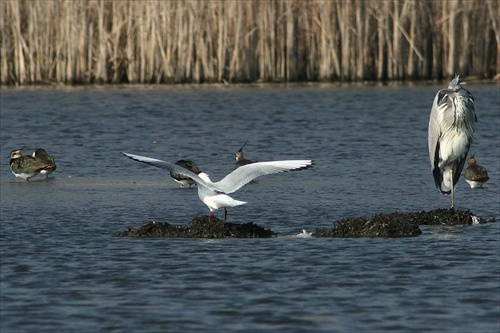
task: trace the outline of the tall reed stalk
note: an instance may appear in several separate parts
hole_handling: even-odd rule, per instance
[[[500,3],[495,0],[261,0],[237,1],[215,0],[128,1],[114,0],[5,0],[0,2],[0,84],[11,85],[46,83],[81,84],[86,83],[256,82],[283,81],[339,81],[433,79],[450,78],[454,73],[488,79],[500,73]]]

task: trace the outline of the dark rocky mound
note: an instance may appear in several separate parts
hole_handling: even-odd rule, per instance
[[[481,224],[491,222],[478,217],[468,210],[466,211],[462,211],[454,209],[436,209],[438,210],[428,211],[429,212],[424,211],[413,213],[393,213],[396,214],[401,214],[406,217],[409,222],[415,223],[419,225],[446,225],[450,226],[455,225],[464,225]]]
[[[402,213],[393,213],[388,215],[382,214],[373,216],[366,218],[360,218],[344,219],[335,223],[333,229],[317,229],[313,236],[318,237],[351,238],[360,237],[384,237],[388,238],[409,237],[417,236],[422,233],[418,225],[404,220],[400,215]]]
[[[275,237],[276,235],[272,230],[263,228],[253,223],[240,224],[232,223],[227,223],[224,225],[222,220],[215,218],[211,225],[209,221],[209,216],[200,216],[193,219],[190,223],[188,227],[180,226],[176,226],[166,223],[152,221],[142,226],[137,230],[128,230],[114,234],[115,237],[156,237],[179,238],[227,238],[231,237],[236,238],[266,238]]]
[[[440,209],[426,212],[407,213],[397,212],[387,214],[380,214],[365,218],[344,219],[334,223],[333,229],[317,229],[313,236],[316,237],[384,237],[390,238],[403,237],[412,237],[420,235],[421,231],[418,225],[468,225],[489,222],[475,216],[469,211],[460,211],[453,209]]]
[[[317,229],[313,237],[351,238],[361,237],[383,237],[387,238],[412,237],[420,235],[421,231],[418,225],[467,225],[491,222],[477,217],[469,211],[461,211],[453,209],[439,209],[437,210],[408,213],[396,212],[388,214],[380,214],[364,218],[345,219],[335,222],[333,229]],[[253,223],[240,224],[232,223],[223,224],[222,220],[215,218],[214,222],[210,225],[209,216],[200,216],[193,219],[187,227],[181,226],[176,226],[166,223],[152,221],[135,230],[130,229],[113,235],[117,237],[157,237],[180,238],[266,238],[275,237],[276,233],[269,229],[265,229]]]

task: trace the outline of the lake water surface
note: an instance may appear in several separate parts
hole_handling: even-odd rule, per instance
[[[445,85],[351,86],[321,85],[191,86],[152,87],[154,86],[2,89],[0,100],[1,121],[0,332],[11,332],[467,332],[498,332],[500,328],[500,230],[498,222],[466,227],[422,227],[421,237],[402,239],[308,239],[293,237],[304,229],[331,228],[338,219],[401,211],[410,212],[450,207],[450,200],[435,189],[428,160],[427,139],[428,118],[434,94]],[[234,198],[249,203],[229,210],[228,222],[254,222],[280,234],[274,239],[132,239],[111,237],[118,231],[139,227],[151,220],[187,225],[193,217],[210,212],[199,200],[195,189],[180,189],[165,171],[124,158],[121,151],[167,160],[192,159],[216,181],[234,169],[234,153],[246,142],[245,157],[254,160],[315,159],[316,167],[303,171],[264,177],[234,193]],[[483,189],[471,190],[463,179],[458,183],[455,201],[457,207],[487,219],[500,219],[500,101],[498,85],[470,83],[467,87],[475,96],[478,121],[471,151],[491,176]],[[8,166],[10,150],[24,147],[25,155],[42,146],[56,158],[58,168],[50,180],[25,181],[14,178]]]

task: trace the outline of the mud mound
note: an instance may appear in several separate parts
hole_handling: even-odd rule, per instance
[[[466,225],[484,223],[489,222],[477,217],[469,211],[460,211],[453,209],[439,209],[434,211],[424,212],[408,213],[396,212],[388,214],[380,214],[365,218],[344,219],[334,223],[333,229],[317,229],[313,236],[316,237],[384,237],[388,238],[405,237],[412,237],[420,235],[421,231],[418,225]]]
[[[364,237],[382,237],[386,238],[413,237],[422,234],[419,225],[469,225],[490,222],[477,217],[469,211],[461,211],[453,209],[437,209],[439,210],[406,213],[398,212],[387,214],[380,214],[364,218],[345,219],[335,222],[333,229],[318,229],[311,236],[316,237],[351,238]],[[234,223],[228,223],[224,225],[222,220],[216,218],[212,224],[209,223],[209,216],[200,216],[193,219],[187,227],[152,221],[135,230],[131,229],[112,235],[118,237],[156,237],[179,238],[269,238],[278,235],[271,230],[263,228],[253,223],[240,224]]]
[[[407,221],[421,225],[467,225],[487,223],[488,221],[484,219],[478,217],[468,210],[466,211],[462,211],[454,209],[436,209],[438,210],[428,211],[429,212],[424,211],[413,213],[393,213],[396,214],[401,214]]]
[[[418,236],[422,233],[418,225],[401,219],[400,212],[386,215],[382,214],[366,218],[358,218],[341,220],[335,223],[333,229],[317,229],[315,233],[311,236],[318,237],[351,238],[362,237],[383,237],[387,238],[410,237]]]
[[[234,223],[227,223],[224,225],[222,220],[215,218],[212,224],[209,223],[209,216],[200,216],[193,219],[190,223],[188,227],[180,226],[176,226],[166,223],[152,221],[135,230],[130,229],[113,235],[116,237],[156,237],[179,238],[227,238],[231,237],[236,238],[266,238],[275,237],[276,235],[272,230],[263,228],[253,223],[240,224]]]

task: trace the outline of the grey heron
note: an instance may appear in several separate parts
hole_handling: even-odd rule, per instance
[[[227,194],[235,192],[243,186],[259,176],[290,171],[296,171],[305,169],[310,167],[315,163],[311,160],[290,160],[263,162],[254,163],[245,165],[233,171],[225,177],[220,182],[212,182],[207,174],[203,172],[196,174],[180,166],[164,161],[147,157],[125,153],[123,152],[125,156],[137,161],[141,162],[179,174],[186,176],[194,180],[198,186],[198,195],[200,199],[209,209],[211,213],[210,222],[212,222],[214,217],[214,211],[220,208],[224,208],[225,213],[224,224],[227,218],[227,207],[235,207],[246,203],[246,202],[235,200]]]
[[[428,147],[431,167],[436,187],[445,195],[451,194],[451,207],[454,208],[454,189],[460,177],[473,137],[474,130],[477,119],[474,106],[474,100],[472,94],[462,86],[465,84],[457,74],[446,88],[438,91],[434,99],[430,115],[428,131]]]
[[[473,156],[468,159],[468,166],[464,173],[464,177],[466,181],[472,189],[480,187],[486,182],[489,178],[487,171],[483,166],[477,164],[477,162],[474,156]]]

